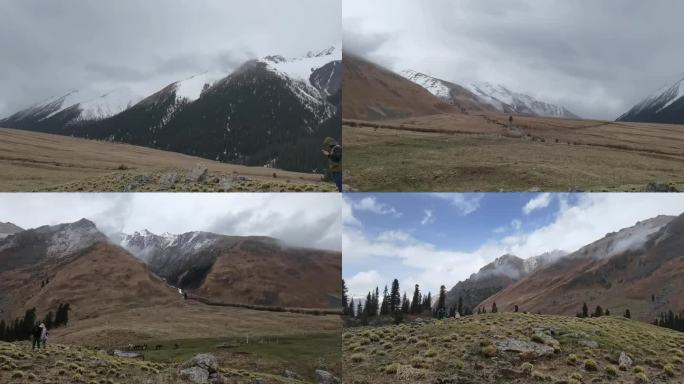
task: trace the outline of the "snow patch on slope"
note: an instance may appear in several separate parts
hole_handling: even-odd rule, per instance
[[[450,89],[443,81],[413,70],[404,70],[399,73],[407,79],[419,85],[438,98],[449,101],[451,97],[450,93]]]

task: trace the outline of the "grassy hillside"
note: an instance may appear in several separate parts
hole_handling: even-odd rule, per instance
[[[539,382],[577,384],[582,383],[680,383],[684,373],[684,334],[620,317],[583,318],[515,313],[500,313],[393,326],[355,328],[346,330],[343,336],[344,383],[524,383]],[[522,346],[528,351],[514,352],[514,345]]]
[[[68,383],[109,384],[128,383],[132,384],[145,383],[188,383],[180,377],[177,363],[145,361],[136,359],[113,357],[102,351],[82,347],[63,345],[49,345],[47,349],[31,350],[29,343],[10,343],[0,342],[0,383]],[[232,383],[249,383],[253,382],[272,383],[300,383],[300,381],[274,375],[251,372],[247,370],[231,368],[220,368],[220,372]]]

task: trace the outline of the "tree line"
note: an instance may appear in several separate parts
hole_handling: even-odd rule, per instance
[[[684,309],[678,313],[674,313],[672,310],[668,310],[668,313],[662,312],[659,317],[654,320],[653,324],[658,326],[663,327],[682,332],[684,332]]]
[[[453,317],[460,315],[472,315],[472,310],[463,306],[463,299],[459,297],[457,305],[447,308],[446,301],[446,289],[444,285],[440,286],[439,296],[434,304],[430,291],[426,295],[422,293],[418,284],[414,285],[414,290],[410,299],[405,291],[401,294],[400,285],[398,279],[394,279],[389,290],[386,285],[381,296],[378,286],[374,291],[368,292],[364,301],[355,302],[354,298],[350,300],[347,294],[347,288],[343,279],[343,289],[342,301],[343,315],[358,319],[365,323],[368,319],[378,316],[392,316],[396,323],[400,323],[405,315],[429,315],[436,318]]]
[[[66,304],[59,304],[56,314],[51,311],[46,314],[42,320],[38,320],[35,307],[26,311],[24,316],[8,323],[0,319],[0,340],[9,342],[21,340],[27,340],[32,336],[34,326],[42,321],[48,329],[50,329],[68,325],[70,306],[67,302]]]

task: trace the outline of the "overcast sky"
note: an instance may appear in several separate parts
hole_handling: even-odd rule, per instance
[[[294,57],[305,55],[309,51],[318,51],[341,43],[341,0],[288,0],[284,1],[262,0],[127,0],[105,1],[75,0],[0,0],[0,118],[39,101],[62,94],[73,88],[85,92],[90,89],[102,93],[125,87],[134,93],[146,96],[177,80],[210,70],[230,72],[246,60],[273,54]]]
[[[343,0],[343,39],[344,47],[394,70],[413,69],[444,79],[466,84],[475,80],[502,84],[515,91],[526,93],[545,101],[562,105],[583,117],[614,119],[650,94],[667,84],[671,84],[684,76],[684,50],[681,45],[684,34],[684,2],[679,0],[644,1],[640,0],[547,0]]]
[[[676,215],[684,213],[684,199],[681,194],[597,193],[590,194],[540,193],[488,193],[454,194],[420,193],[371,194],[358,193],[345,195],[343,206],[343,275],[352,296],[363,297],[378,285],[381,290],[395,278],[399,279],[402,289],[411,293],[414,284],[419,284],[424,292],[431,291],[435,296],[441,283],[450,288],[496,258],[507,253],[526,258],[557,250],[572,252],[599,239],[612,232],[635,225],[639,221],[663,214]]]
[[[229,235],[261,235],[275,237],[291,245],[341,251],[341,196],[337,194],[307,193],[299,194],[261,193],[202,194],[184,193],[140,193],[134,194],[118,193],[0,193],[0,222],[11,222],[25,229],[76,221],[82,218],[92,220],[103,233],[110,234],[120,232],[129,233],[146,229],[157,234],[167,232],[175,234],[200,230]]]

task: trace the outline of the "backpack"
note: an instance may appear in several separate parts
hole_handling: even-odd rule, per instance
[[[335,162],[340,162],[342,158],[342,147],[338,144],[334,146],[330,152],[330,159]]]

